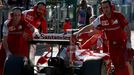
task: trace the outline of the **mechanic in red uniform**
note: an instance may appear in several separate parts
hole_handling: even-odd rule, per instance
[[[127,55],[127,48],[126,43],[131,43],[130,36],[131,38],[130,30],[128,26],[128,22],[122,14],[118,12],[114,11],[112,11],[112,9],[111,2],[108,0],[102,0],[100,4],[103,13],[94,20],[91,24],[84,27],[82,29],[75,33],[76,37],[77,36],[81,35],[79,34],[85,32],[92,30],[93,32],[91,33],[96,33],[96,32],[101,30],[102,31],[103,31],[107,38],[108,42],[108,47],[111,59],[112,59],[112,62],[115,68],[115,74],[118,75],[133,75],[132,72],[132,68],[129,62]]]
[[[24,17],[24,19],[28,22],[33,25],[36,30],[35,31],[33,34],[33,37],[32,35],[33,38],[37,36],[35,35],[38,34],[37,37],[41,38],[40,37],[40,34],[45,33],[46,35],[47,31],[47,25],[45,17],[46,15],[46,4],[44,2],[40,1],[38,3],[34,5],[33,9],[31,9],[23,11]],[[33,59],[34,60],[35,53],[36,51],[35,52],[36,46],[36,44],[32,44],[32,46],[30,46],[30,59],[32,60]],[[46,48],[49,50],[50,49],[49,44],[44,43]],[[35,32],[37,34],[34,35]]]
[[[24,31],[27,30],[28,32],[28,29],[30,33],[30,31],[33,32],[34,32],[34,27],[28,23],[23,19],[22,10],[21,8],[17,7],[16,7],[12,9],[12,11],[9,16],[11,17],[7,19],[4,24],[3,31],[3,40],[2,47],[0,51],[0,75],[4,75],[2,74],[3,72],[4,63],[6,58],[7,57],[11,55],[16,55],[24,57],[28,57],[29,53],[28,55],[28,49],[24,48],[26,49],[24,50],[19,49],[21,48],[22,44],[20,45],[21,42],[19,42],[23,39],[27,39],[28,35],[28,33]]]
[[[46,4],[43,2],[39,2],[32,8],[34,9],[31,9],[23,11],[24,17],[24,19],[30,23],[31,24],[42,33],[47,33],[47,26],[45,17],[46,13]]]
[[[64,23],[63,26],[64,33],[67,33],[67,29],[71,29],[72,28],[70,19],[68,18],[66,18]]]

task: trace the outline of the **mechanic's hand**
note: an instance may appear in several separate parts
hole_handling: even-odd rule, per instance
[[[41,34],[40,34],[38,29],[35,28],[34,30],[33,37],[41,37]]]
[[[7,57],[13,54],[8,50],[6,50],[6,55]]]
[[[28,65],[28,58],[26,57],[24,57],[23,62],[24,60],[24,65]]]
[[[77,39],[80,35],[79,34],[79,33],[80,32],[77,32],[73,33],[74,37],[75,35]]]
[[[6,50],[6,60],[8,60],[8,58],[13,54],[8,50]]]

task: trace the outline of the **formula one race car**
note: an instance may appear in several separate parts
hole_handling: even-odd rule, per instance
[[[107,53],[102,53],[102,51],[88,49],[84,49],[80,48],[79,47],[76,43],[73,45],[71,44],[70,46],[70,40],[68,44],[67,41],[61,39],[61,38],[64,36],[62,34],[62,37],[59,36],[57,37],[60,37],[60,40],[58,43],[59,44],[61,44],[63,45],[57,50],[59,50],[57,55],[55,56],[57,57],[48,56],[50,52],[43,56],[39,58],[36,64],[39,65],[41,65],[45,63],[49,64],[45,67],[41,69],[38,68],[39,72],[39,74],[43,74],[43,73],[47,75],[75,75],[73,74],[80,75],[89,75],[87,74],[94,75],[106,75],[108,73],[113,73],[112,70],[113,72],[113,67],[111,67],[112,65],[109,54]],[[93,45],[93,42],[96,42],[96,40],[98,36],[99,35],[95,35],[93,39],[92,37],[92,40],[95,39],[92,43]],[[71,38],[71,41],[73,42],[74,38]],[[53,40],[54,42],[54,39],[52,39],[51,42],[51,44]],[[56,35],[55,33],[55,36],[53,35],[54,38]],[[49,36],[50,38],[50,33]],[[65,34],[64,37],[65,39]],[[63,43],[62,43],[62,42],[65,42]]]
[[[25,58],[23,57],[13,56],[9,57],[5,64],[5,75],[90,75],[114,75],[114,66],[113,66],[108,52],[103,52],[103,48],[100,45],[100,43],[98,47],[98,40],[100,36],[99,34],[95,34],[97,35],[87,37],[89,33],[85,33],[87,34],[81,35],[84,37],[84,41],[80,41],[71,34],[43,34],[41,38],[32,39],[34,40],[30,42],[32,43],[32,44],[41,46],[38,44],[44,45],[44,43],[45,43],[49,44],[50,48],[51,49],[46,52],[45,52],[38,57],[35,62],[31,64],[31,59],[29,59],[30,61],[25,60]],[[83,36],[86,35],[86,37]],[[84,45],[89,45],[87,46]],[[88,41],[85,41],[86,40]],[[133,62],[132,63],[133,65]]]

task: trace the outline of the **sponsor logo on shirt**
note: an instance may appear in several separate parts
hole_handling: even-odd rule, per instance
[[[108,26],[109,24],[108,20],[104,20],[103,22],[102,20],[102,26]]]
[[[27,15],[26,18],[31,21],[35,20],[33,19],[35,18],[29,15]]]
[[[118,20],[114,20],[112,24],[118,24]]]

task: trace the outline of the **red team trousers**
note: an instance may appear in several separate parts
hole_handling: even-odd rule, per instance
[[[115,68],[115,74],[118,75],[129,75],[129,73],[127,65],[126,66],[125,62],[128,61],[126,55],[125,56],[126,52],[126,43],[122,41],[123,42],[113,41],[115,42],[110,42],[109,44],[109,48],[110,56],[112,60],[112,62]]]

